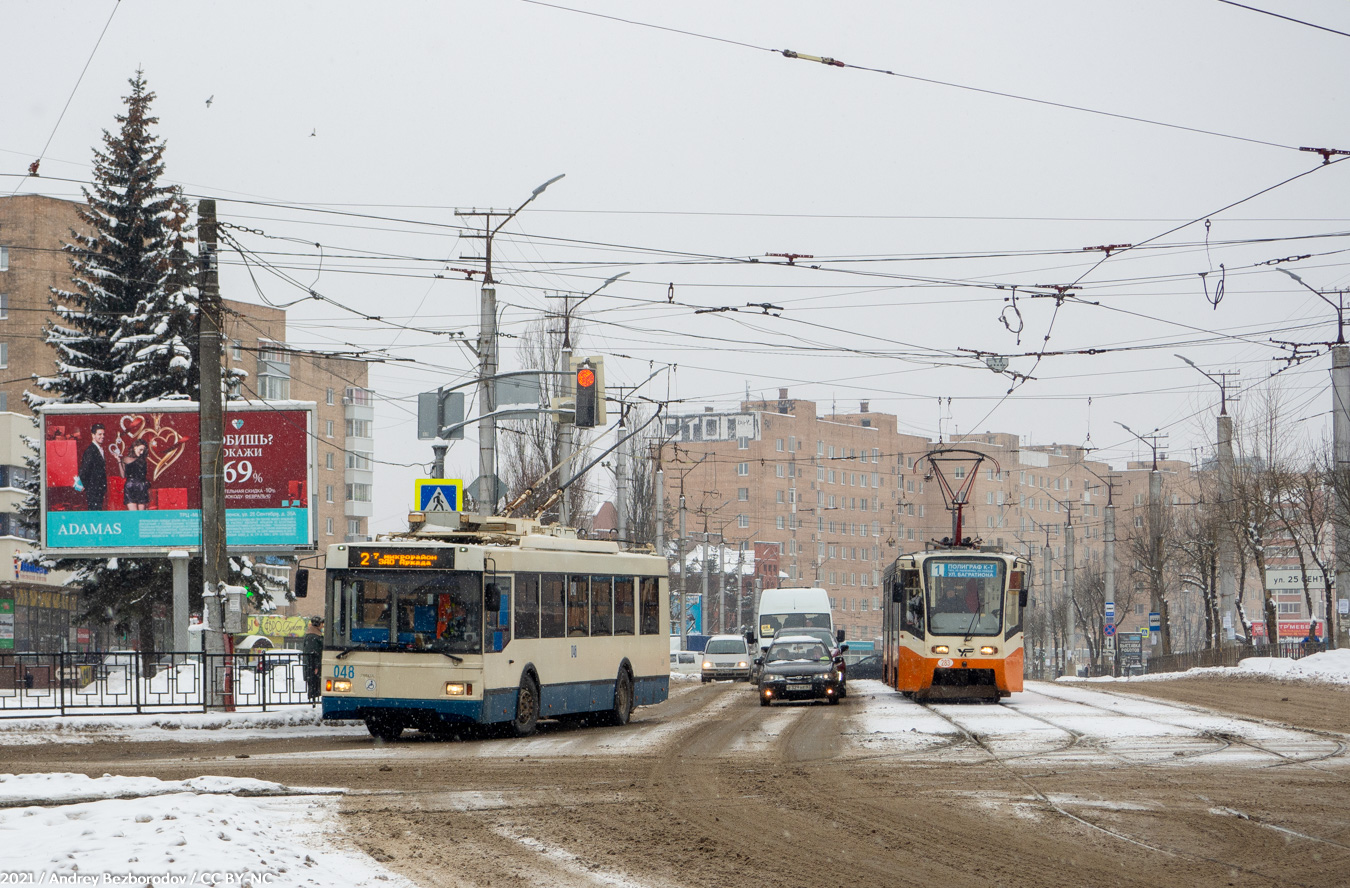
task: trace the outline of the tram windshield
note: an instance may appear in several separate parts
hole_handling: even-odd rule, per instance
[[[996,635],[1001,631],[1004,581],[1004,565],[1001,561],[966,559],[931,559],[926,562],[928,618],[929,632],[935,635],[956,635],[967,636]]]
[[[452,571],[421,572],[383,571],[362,571],[358,574],[337,574],[333,580],[334,610],[339,616],[339,645],[361,649],[395,649],[460,654],[481,653],[483,604],[482,575],[474,572]]]

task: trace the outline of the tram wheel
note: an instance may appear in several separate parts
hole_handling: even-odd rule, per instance
[[[510,724],[512,732],[517,736],[527,736],[534,733],[537,726],[540,710],[539,686],[531,675],[527,674],[522,679],[518,692],[516,712],[515,717]]]
[[[620,726],[625,725],[629,722],[634,705],[633,682],[626,669],[621,668],[616,681],[613,708],[603,714],[605,723],[614,726]]]
[[[381,716],[372,715],[365,718],[365,722],[368,732],[377,739],[388,742],[398,739],[404,729],[403,723]]]

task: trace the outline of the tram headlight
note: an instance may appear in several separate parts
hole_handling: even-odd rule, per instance
[[[344,679],[328,679],[326,683],[327,685],[327,690],[338,692],[350,692],[351,688],[351,681]]]
[[[445,686],[445,693],[449,696],[468,696],[472,694],[472,684],[461,682],[447,682]]]
[[[979,650],[980,654],[985,655],[992,655],[997,654],[998,650],[997,647],[990,645],[984,645]]]
[[[944,655],[949,653],[949,645],[935,645],[931,647],[931,652],[935,654]]]

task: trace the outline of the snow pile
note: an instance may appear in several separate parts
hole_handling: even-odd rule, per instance
[[[294,791],[281,784],[249,778],[227,778],[206,776],[177,781],[169,781],[140,777],[122,777],[105,774],[98,779],[75,773],[32,773],[28,774],[0,774],[0,807],[13,807],[24,804],[46,804],[134,798],[185,792],[208,794],[226,793],[253,796],[276,795],[293,795]]]
[[[1350,649],[1337,649],[1310,655],[1300,659],[1260,657],[1242,659],[1237,667],[1198,667],[1183,672],[1150,674],[1131,677],[1114,678],[1109,676],[1090,678],[1061,676],[1057,682],[1137,682],[1166,681],[1181,678],[1207,677],[1226,678],[1259,676],[1279,680],[1307,681],[1350,685]]]
[[[322,722],[320,708],[313,706],[262,712],[233,712],[103,715],[70,715],[62,717],[0,719],[0,746],[56,742],[71,743],[117,740],[151,741],[212,742],[223,739],[220,732],[227,732],[230,740],[359,735],[367,733],[359,723]]]
[[[17,798],[24,790],[40,793],[40,804],[0,809],[0,833],[5,836],[7,870],[39,872],[60,878],[137,875],[157,884],[189,884],[210,873],[215,884],[245,885],[292,884],[311,886],[383,886],[411,888],[411,884],[360,853],[339,850],[334,839],[340,833],[334,800],[310,796],[285,798],[245,798],[219,793],[288,790],[262,781],[213,777],[167,782],[151,778],[105,777],[93,779],[75,773],[0,777],[0,785]],[[101,800],[53,805],[53,800],[101,796]]]

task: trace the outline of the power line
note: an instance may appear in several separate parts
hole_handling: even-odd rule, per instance
[[[1218,2],[1255,12],[1342,36],[1350,37],[1349,33],[1270,11],[1229,0],[1218,0]]]

